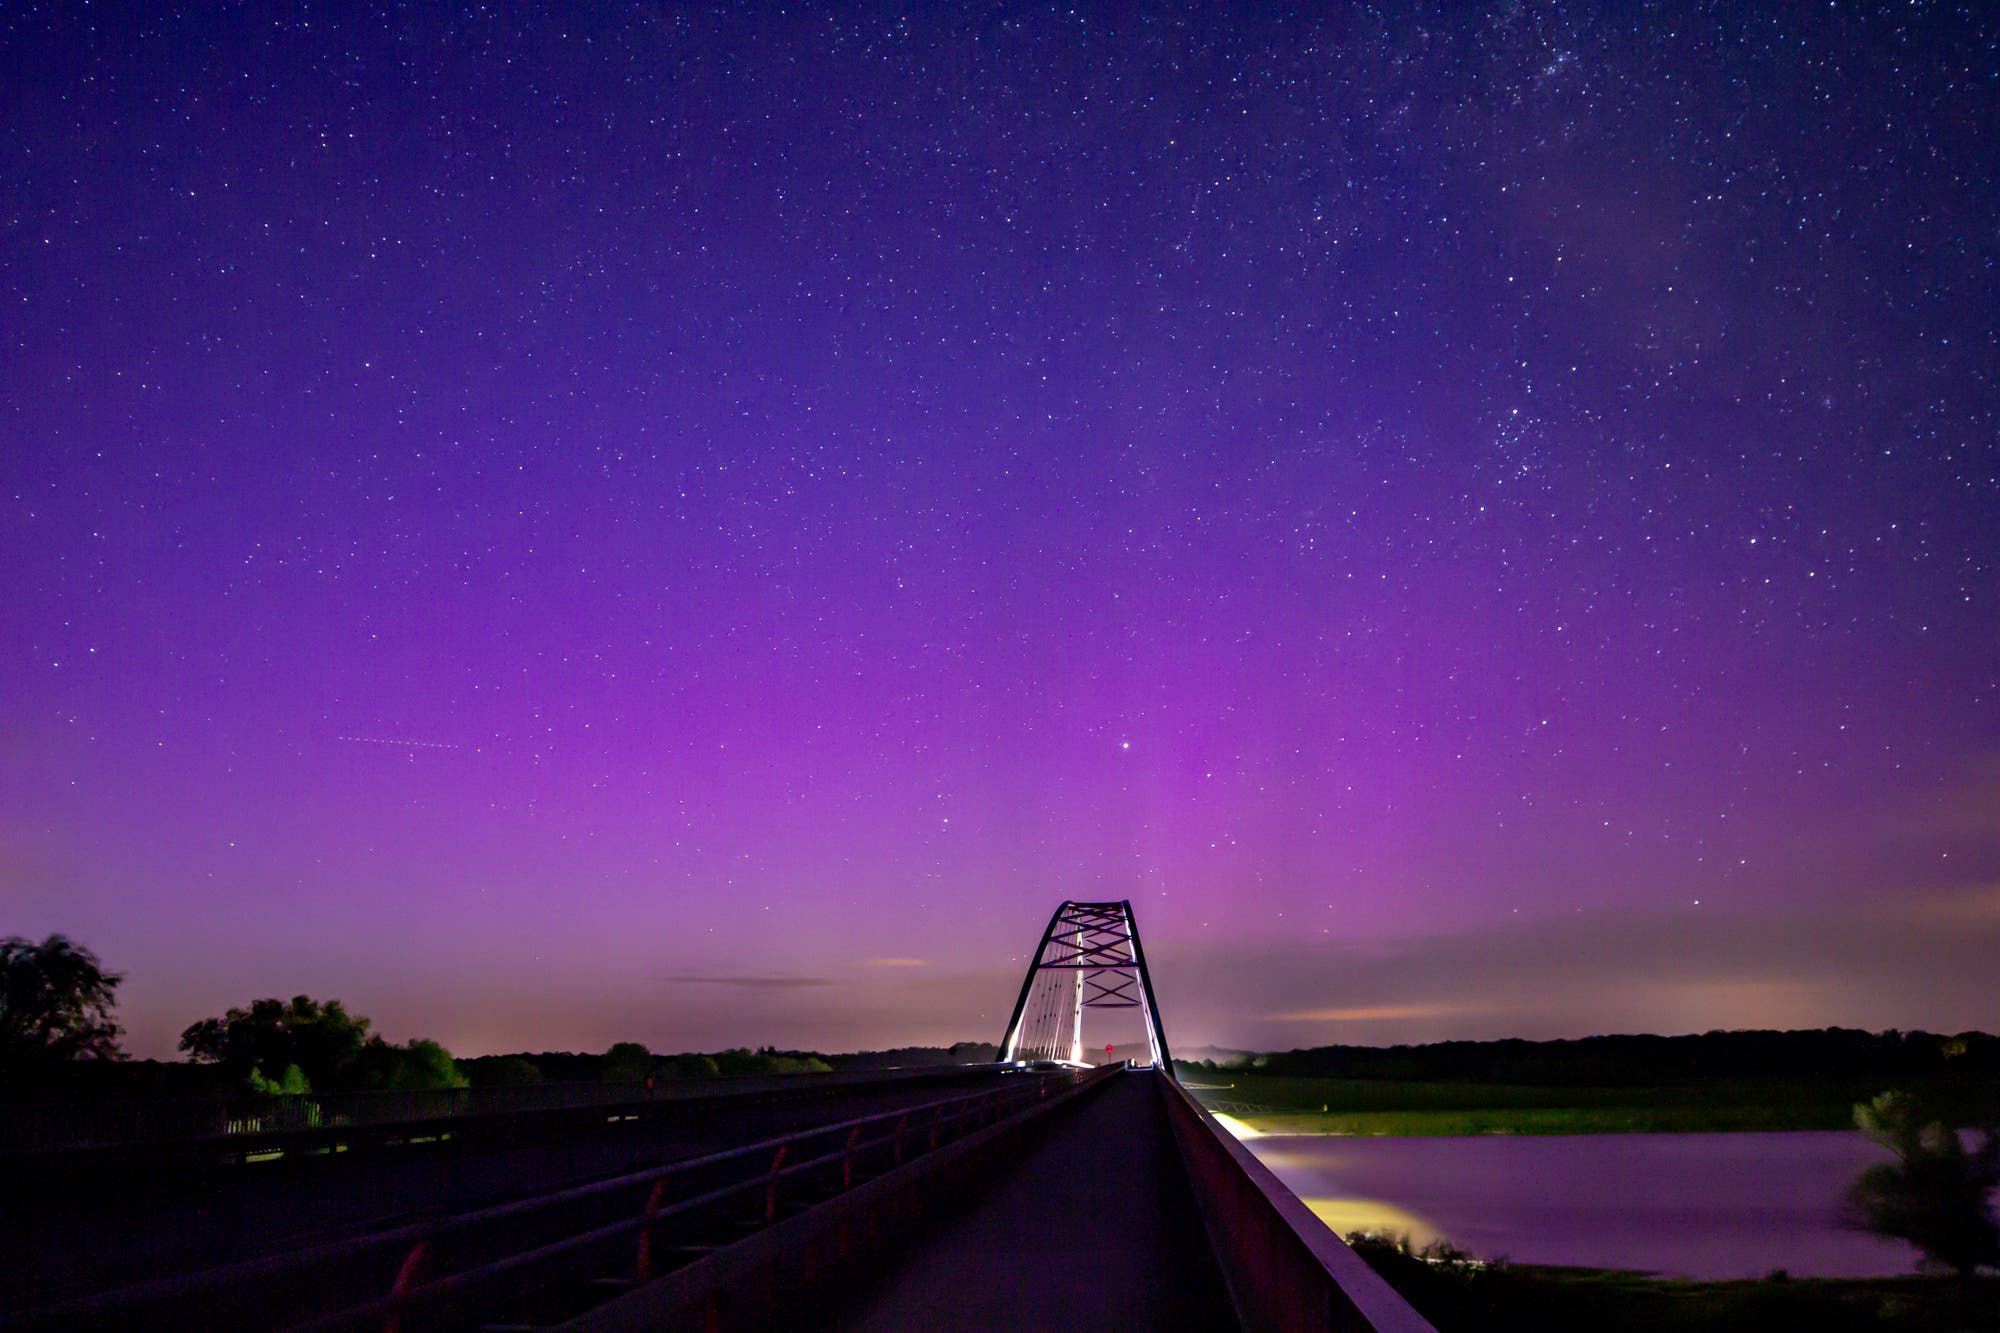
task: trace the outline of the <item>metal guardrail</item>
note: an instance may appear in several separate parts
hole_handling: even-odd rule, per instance
[[[1186,1172],[1239,1318],[1250,1333],[1329,1330],[1333,1333],[1435,1333],[1434,1327],[1357,1255],[1182,1087],[1163,1075],[1157,1080]]]
[[[199,1327],[212,1331],[286,1328],[300,1333],[470,1327],[564,1286],[557,1303],[576,1304],[576,1290],[589,1289],[598,1302],[711,1252],[794,1211],[858,1186],[864,1179],[1015,1115],[1102,1073],[1020,1074],[996,1089],[833,1123],[736,1148],[511,1203],[146,1284],[21,1314],[10,1328],[47,1329]]]
[[[669,1102],[738,1094],[844,1087],[898,1077],[919,1078],[964,1074],[966,1065],[934,1068],[736,1076],[646,1082],[537,1084],[520,1086],[281,1095],[244,1094],[218,1098],[176,1098],[106,1102],[0,1103],[0,1157],[167,1145],[430,1122],[476,1116],[503,1116]]]

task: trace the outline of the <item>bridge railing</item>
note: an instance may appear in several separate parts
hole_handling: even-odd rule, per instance
[[[600,1281],[598,1301],[724,1247],[719,1243],[774,1224],[807,1204],[860,1188],[866,1181],[1040,1107],[1102,1074],[1060,1071],[1005,1079],[996,1087],[877,1112],[528,1198],[147,1283],[18,1314],[7,1326],[36,1331],[94,1327],[202,1327],[220,1333],[284,1327],[297,1333],[373,1333],[386,1327],[473,1326],[538,1293]]]
[[[1156,1078],[1189,1181],[1236,1309],[1247,1330],[1332,1330],[1336,1333],[1436,1333],[1432,1326],[1338,1237],[1263,1164],[1171,1078]]]

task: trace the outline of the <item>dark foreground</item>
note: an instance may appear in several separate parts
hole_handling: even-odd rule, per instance
[[[116,1188],[54,1232],[76,1250],[79,1235],[153,1271],[154,1280],[90,1289],[126,1274],[97,1267],[67,1275],[79,1293],[58,1296],[62,1247],[13,1245],[35,1274],[0,1324],[64,1333],[127,1328],[199,1328],[225,1333],[308,1327],[320,1333],[560,1328],[570,1333],[647,1333],[660,1328],[903,1330],[1342,1328],[1433,1333],[1399,1296],[1161,1072],[1112,1066],[1093,1070],[985,1068],[922,1083],[930,1098],[909,1106],[910,1087],[844,1087],[836,1097],[691,1111],[639,1103],[561,1127],[542,1143],[505,1143],[505,1124],[300,1158],[276,1172],[204,1158],[180,1180],[158,1179],[144,1201]],[[60,1161],[39,1177],[38,1198],[16,1188],[5,1213],[18,1241],[60,1211]],[[756,1141],[692,1156],[686,1133],[701,1127]],[[159,1229],[90,1227],[123,1214],[170,1221]],[[337,1206],[357,1199],[390,1212],[370,1223]],[[817,1122],[773,1138],[773,1115]],[[570,1185],[548,1177],[609,1170],[615,1174]],[[235,1262],[186,1267],[235,1246]],[[857,1117],[852,1111],[884,1099],[898,1104]],[[203,1210],[225,1200],[229,1226]],[[634,1153],[666,1159],[632,1170]],[[91,1164],[96,1184],[119,1183]],[[168,1243],[185,1230],[194,1248]]]
[[[1427,1262],[1400,1245],[1374,1237],[1351,1237],[1354,1248],[1442,1333],[1486,1333],[1490,1330],[1535,1329],[1547,1333],[1583,1333],[1615,1328],[1621,1333],[1690,1333],[1723,1329],[1752,1333],[1986,1333],[2000,1328],[2000,1280],[1916,1276],[1880,1279],[1795,1279],[1776,1275],[1762,1280],[1721,1282],[1661,1281],[1637,1273],[1480,1263],[1449,1247],[1433,1247]]]
[[[138,1164],[128,1171],[95,1170],[25,1182],[0,1172],[0,1298],[0,1327],[13,1311],[437,1219],[684,1160],[808,1127],[998,1085],[993,1074],[971,1070],[939,1079],[825,1088],[801,1079],[797,1096],[733,1096],[719,1079],[713,1097],[665,1103],[640,1115],[598,1116],[563,1122],[539,1134],[441,1135],[434,1141],[369,1152],[286,1156],[282,1160],[184,1169]]]

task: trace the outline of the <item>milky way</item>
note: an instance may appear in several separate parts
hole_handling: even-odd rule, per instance
[[[1019,959],[1061,896],[1133,898],[1178,1045],[1808,1024],[1988,1026],[2000,955],[1938,949],[2000,940],[2000,356],[1995,343],[2000,26],[1985,5],[1328,8],[1325,17],[930,6],[906,14],[289,5],[157,7],[149,18],[10,5],[0,49],[10,108],[0,123],[0,933],[70,932],[124,971],[134,1049],[164,1054],[181,1024],[260,994],[339,994],[395,1035],[432,1033],[462,1048],[779,1040],[836,1047],[997,1036]]]

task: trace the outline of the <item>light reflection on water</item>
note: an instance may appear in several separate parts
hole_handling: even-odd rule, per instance
[[[1233,1136],[1239,1140],[1247,1140],[1265,1137],[1263,1133],[1247,1123],[1222,1113],[1212,1113],[1212,1118]]]
[[[1913,1272],[1917,1252],[1901,1243],[1846,1229],[1836,1217],[1842,1192],[1863,1166],[1880,1158],[1880,1150],[1854,1132],[1394,1138],[1264,1136],[1245,1145],[1337,1231],[1408,1232],[1418,1245],[1441,1236],[1483,1257],[1509,1257],[1515,1262],[1623,1268],[1702,1278],[1760,1277],[1779,1267],[1799,1276],[1881,1276]]]
[[[1440,1238],[1440,1233],[1431,1224],[1411,1213],[1394,1205],[1371,1199],[1306,1197],[1301,1200],[1338,1235],[1344,1236],[1357,1231],[1394,1236],[1407,1235],[1415,1246],[1422,1247]]]

